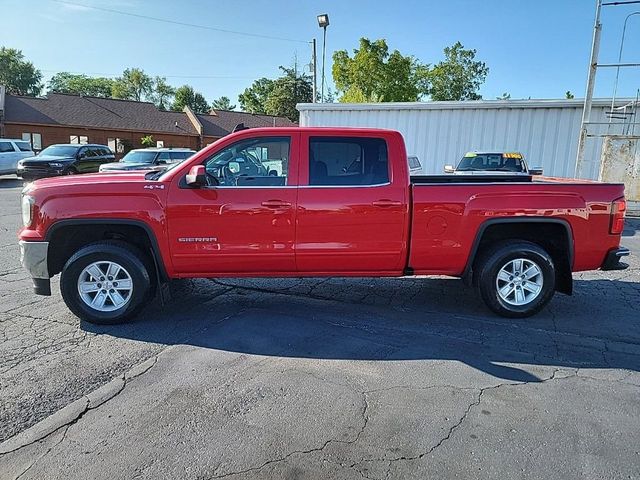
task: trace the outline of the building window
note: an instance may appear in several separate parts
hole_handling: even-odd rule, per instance
[[[29,142],[31,145],[32,149],[38,151],[42,149],[42,139],[40,133],[30,133],[24,132],[26,133],[22,133],[22,140]]]
[[[84,145],[89,143],[88,140],[88,136],[78,135],[71,135],[70,138],[70,143],[73,144],[82,144]]]

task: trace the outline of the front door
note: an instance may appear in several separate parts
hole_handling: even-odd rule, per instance
[[[389,160],[390,153],[394,156],[393,161],[406,162],[401,153],[388,149],[388,143],[385,137],[326,136],[305,136],[302,141],[300,174],[301,180],[298,192],[298,207],[296,241],[296,259],[298,270],[305,274],[335,274],[355,275],[376,272],[396,275],[402,272],[407,253],[408,199],[407,182],[397,178],[394,184],[392,164]]]
[[[204,276],[287,273],[295,272],[294,240],[295,234],[298,134],[281,136],[261,136],[238,141],[217,151],[204,161],[210,187],[191,189],[180,178],[180,185],[170,191],[168,202],[168,220],[171,252],[173,265],[178,274],[199,274]],[[276,164],[278,169],[264,167]]]

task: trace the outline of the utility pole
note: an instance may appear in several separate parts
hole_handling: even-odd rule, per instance
[[[315,37],[312,41],[312,64],[313,86],[313,96],[312,103],[317,103],[317,66],[316,45],[316,41]]]
[[[602,0],[596,0],[596,11],[589,68],[586,92],[585,97],[577,153],[574,176],[579,179],[584,161],[584,153],[587,136],[588,125],[590,118],[597,66],[602,26],[600,19]]]

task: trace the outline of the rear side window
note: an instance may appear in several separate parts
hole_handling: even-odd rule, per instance
[[[15,142],[19,150],[25,152],[30,152],[32,151],[31,144],[30,146],[29,142]]]
[[[13,152],[14,152],[14,148],[11,142],[5,142],[0,142],[0,153]]]
[[[388,151],[386,141],[379,138],[333,137],[310,137],[309,157],[309,185],[320,186],[379,185],[389,183]]]

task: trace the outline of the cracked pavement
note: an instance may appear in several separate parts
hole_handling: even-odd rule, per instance
[[[471,291],[455,279],[236,279],[179,281],[171,284],[173,299],[167,307],[151,306],[131,325],[104,327],[82,324],[65,309],[55,280],[51,298],[36,297],[19,265],[15,235],[19,222],[19,182],[0,176],[0,201],[5,208],[0,219],[0,443],[0,478],[40,479],[55,478],[342,478],[346,479],[431,478],[639,478],[640,466],[640,220],[630,220],[622,242],[633,250],[627,271],[576,273],[574,296],[557,295],[548,308],[532,319],[512,321],[491,315]]]

